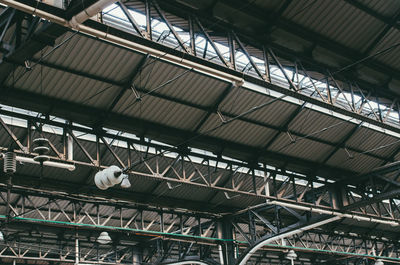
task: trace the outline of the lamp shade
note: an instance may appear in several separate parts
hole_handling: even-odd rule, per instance
[[[127,175],[126,174],[121,183],[121,187],[124,188],[130,188],[131,186],[131,184],[129,180]]]
[[[112,240],[108,233],[109,232],[101,232],[98,238],[97,237],[97,242],[100,244],[107,244],[111,243]]]
[[[285,258],[291,260],[295,260],[297,257],[297,255],[294,250],[291,250],[286,254]]]

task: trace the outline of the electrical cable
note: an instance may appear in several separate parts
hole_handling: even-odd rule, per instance
[[[153,89],[147,92],[140,96],[140,98],[137,98],[137,100],[131,103],[122,110],[121,113],[123,113],[128,109],[134,105],[137,101],[141,101],[144,97],[149,95],[171,83],[175,81],[193,70],[193,68],[190,68],[178,75],[166,81],[160,85]]]
[[[29,72],[35,67],[45,58],[56,50],[62,46],[66,43],[70,41],[78,32],[74,32],[73,34],[66,39],[61,42],[54,47],[47,53],[43,56],[37,61],[32,64],[29,69],[25,68],[25,69],[21,75],[15,79],[14,77],[13,84],[12,83],[13,87],[17,81],[21,78],[28,72]],[[16,68],[15,70],[12,72],[15,72]]]
[[[350,122],[356,118],[351,118],[347,120],[343,120],[334,124],[323,128],[315,131],[303,136],[295,138],[295,142],[291,142],[283,146],[275,152],[279,152],[285,148],[299,141],[304,140],[310,137],[326,131],[336,127],[340,125],[345,123]]]
[[[400,42],[398,43],[396,43],[390,46],[371,55],[365,57],[342,68],[332,73],[332,75],[334,75],[342,72],[352,67],[376,56],[379,55],[386,53],[399,46],[400,46]]]
[[[65,40],[54,48],[37,62],[33,67],[37,64],[45,57],[51,53],[56,49],[58,48],[67,41],[71,39],[77,32],[74,33],[74,34],[67,39]],[[363,59],[358,62],[357,63],[361,62],[370,58],[377,55],[382,54],[399,45],[400,45],[400,44],[397,44],[382,51],[378,52],[375,54],[370,56]],[[157,90],[161,88],[163,86],[160,86],[146,93],[145,95],[148,95]],[[351,65],[349,65],[340,70],[333,73],[334,74],[335,74],[348,68],[349,67],[353,66]],[[105,91],[107,89],[103,89],[103,91],[96,93],[93,97]],[[310,135],[305,136],[299,139],[301,140],[302,138],[306,138],[312,135],[313,134],[308,134]],[[173,81],[170,80],[166,82],[168,83],[167,84]],[[191,70],[193,69],[188,69],[187,72]],[[232,119],[228,121],[229,122],[233,121],[232,120]],[[19,77],[16,81],[18,81]],[[161,57],[160,55],[159,60]],[[186,41],[187,42],[190,40]]]
[[[175,152],[178,147],[185,145],[190,142],[196,139],[214,131],[236,120],[254,112],[265,107],[274,103],[275,102],[287,97],[287,95],[283,95],[281,96],[273,99],[259,105],[255,106],[228,120],[225,120],[218,125],[203,132],[201,132],[190,138],[178,144],[166,149],[159,153],[151,156],[136,163],[134,163],[130,166],[123,169],[124,174],[125,173],[129,173],[127,172],[132,169],[136,166],[151,159],[170,152]]]

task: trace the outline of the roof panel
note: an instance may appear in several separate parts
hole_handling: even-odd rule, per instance
[[[383,1],[377,0],[357,0],[357,2],[359,2],[365,6],[386,17],[390,18],[394,16],[396,12],[396,11],[400,10],[400,2],[396,0],[387,0]]]
[[[370,42],[383,28],[384,24],[380,21],[362,11],[343,1],[336,0],[330,1],[321,1],[302,0],[296,1],[284,12],[282,16],[309,29],[349,47],[356,50],[362,50],[366,43]]]
[[[107,43],[84,36],[78,33],[67,33],[56,40],[60,47],[54,50],[53,47],[49,47],[40,52],[35,55],[35,59],[39,59],[43,56],[43,61],[80,72],[93,75],[99,76],[117,81],[127,81],[128,76],[134,71],[136,66],[144,56],[144,55],[122,48],[107,44]]]
[[[222,92],[230,86],[230,84],[213,78],[208,77],[202,74],[193,72],[193,70],[176,67],[169,63],[159,61],[159,60],[153,58],[147,60],[147,62],[136,78],[135,85],[136,87],[144,89],[149,93],[165,95],[173,99],[175,98],[181,100],[206,107],[211,107]]]
[[[369,153],[386,157],[391,157],[394,151],[397,150],[400,145],[399,139],[391,136],[376,132],[374,132],[364,127],[362,127],[347,141],[346,146],[356,148],[363,151],[365,155]]]
[[[310,137],[314,137],[320,139],[333,143],[340,143],[353,128],[358,125],[346,121],[323,114],[317,112],[310,109],[305,109],[296,116],[296,117],[290,124],[288,128],[290,132],[296,132],[302,135]]]
[[[305,138],[299,139],[295,142],[292,142],[289,136],[285,133],[281,133],[271,146],[270,149],[271,151],[287,155],[294,157],[297,157],[308,160],[318,162],[322,161],[334,148],[334,147],[324,144],[309,140]]]
[[[244,118],[248,119],[268,125],[272,125],[278,127],[283,125],[292,113],[297,109],[296,105],[282,101],[274,101],[274,99],[265,95],[245,89],[239,88],[234,88],[226,97],[222,102],[219,109],[221,112],[231,114],[234,116],[241,114],[255,107],[272,102],[268,105],[244,116]]]
[[[340,149],[328,160],[327,164],[333,166],[339,167],[345,169],[351,169],[358,173],[366,173],[379,166],[383,163],[383,161],[363,154],[355,154],[352,159],[344,149]]]
[[[221,127],[222,123],[218,115],[213,114],[204,125],[200,131],[200,133],[213,136],[235,142],[248,145],[255,147],[260,147],[264,146],[267,142],[274,134],[274,130],[268,129],[264,127],[246,122],[238,120],[234,120],[234,121],[222,126]]]
[[[395,56],[399,51],[400,49],[398,45],[400,42],[400,32],[398,29],[392,28],[386,33],[371,52],[371,54],[374,54],[384,50],[388,49],[387,52],[381,53],[377,56],[376,57],[377,60],[393,67],[396,68],[400,65],[400,60],[399,56]],[[390,48],[393,47],[395,48]]]
[[[143,119],[173,127],[189,130],[193,130],[205,113],[204,111],[166,100],[154,97],[150,95],[145,97],[140,101],[136,101],[136,96],[131,91],[127,91],[120,101],[120,102],[115,108],[115,112],[137,118]]]

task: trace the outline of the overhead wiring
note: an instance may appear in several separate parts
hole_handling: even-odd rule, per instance
[[[61,47],[72,39],[78,32],[74,32],[74,33],[64,40],[52,48],[51,47],[50,51],[45,54],[41,56],[39,60],[35,62],[27,68],[25,68],[23,72],[17,78],[13,78],[13,86],[28,72],[29,72],[38,65],[41,65],[41,63],[43,60],[45,58]],[[14,70],[13,73],[15,70],[14,68]]]

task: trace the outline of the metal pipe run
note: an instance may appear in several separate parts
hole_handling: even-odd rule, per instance
[[[277,201],[270,201],[269,204],[277,205],[299,210],[313,212],[321,214],[330,215],[332,215],[345,218],[354,219],[358,221],[364,221],[383,224],[394,226],[398,226],[400,224],[399,223],[393,220],[389,220],[360,215],[349,213],[343,213],[338,211],[328,210],[313,207],[309,206],[298,205],[290,203],[283,202]]]
[[[0,0],[0,3],[7,5],[30,14],[39,16],[50,21],[58,24],[101,39],[109,42],[114,43],[139,52],[161,58],[166,61],[181,65],[209,75],[217,77],[221,79],[241,85],[244,83],[244,79],[240,77],[220,71],[186,59],[151,48],[147,46],[136,43],[102,31],[91,28],[82,24],[74,25],[75,22],[69,21],[44,11],[19,2],[15,0]],[[74,21],[78,22],[83,19],[83,14],[82,17],[78,14]],[[91,14],[87,14],[88,18]],[[91,10],[90,13],[95,12]]]
[[[45,166],[60,168],[62,169],[66,169],[70,171],[74,171],[76,167],[75,166],[74,164],[61,163],[52,161],[44,161],[43,164]],[[32,158],[20,156],[16,156],[16,161],[23,163],[27,163],[39,165],[41,163],[36,161]]]
[[[161,264],[163,265],[183,265],[187,264],[187,265],[191,264],[206,265],[211,265],[211,263],[209,263],[201,261],[192,260],[188,260],[187,261],[183,261],[171,262]]]
[[[280,234],[271,237],[261,241],[254,245],[241,259],[237,264],[238,265],[245,265],[252,255],[257,251],[263,247],[277,240],[280,240],[311,229],[336,221],[342,218],[343,217],[336,216],[331,218],[327,219],[296,229]]]
[[[100,12],[105,8],[110,5],[116,2],[116,0],[100,0],[95,3],[82,11],[76,15],[72,17],[70,21],[69,20],[69,25],[74,28],[79,30],[81,24],[88,19],[94,16]]]

